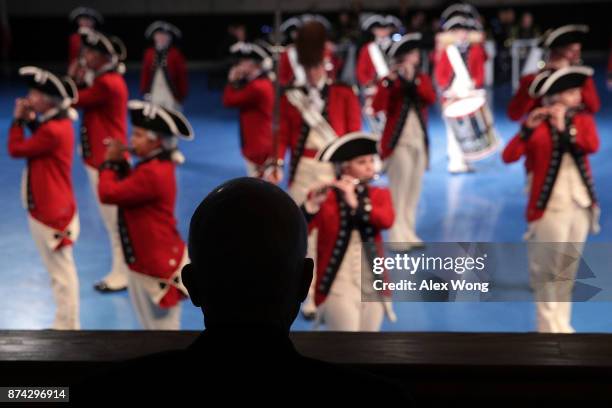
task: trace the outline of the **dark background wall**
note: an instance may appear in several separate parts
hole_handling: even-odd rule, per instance
[[[177,1],[158,2],[157,1],[126,1],[88,2],[105,13],[106,19],[103,29],[122,38],[128,47],[128,61],[139,61],[146,43],[143,33],[148,23],[161,18],[173,22],[183,30],[184,38],[181,45],[190,61],[214,60],[218,56],[227,25],[234,22],[244,22],[253,36],[260,35],[263,26],[273,24],[273,7],[276,1],[262,0],[258,2],[265,11],[249,11],[254,1],[205,1],[201,2]],[[44,2],[28,1],[4,2],[10,29],[10,47],[8,51],[8,61],[33,63],[65,60],[67,53],[67,37],[74,28],[68,21],[67,16],[70,9],[80,3],[71,1]],[[528,10],[534,12],[536,24],[543,29],[566,23],[585,23],[591,26],[591,35],[585,46],[585,50],[608,50],[610,43],[612,6],[610,2],[535,4],[531,2],[501,2],[481,1],[478,10],[488,19],[495,16],[500,6],[509,3],[516,11],[518,19],[522,11]],[[378,1],[374,3],[388,6],[386,11],[400,14],[400,5],[408,17],[416,10],[424,9],[430,18],[438,15],[443,8],[442,2],[427,3],[423,2]],[[295,10],[298,3],[303,5],[302,11],[328,10],[330,5],[336,5],[336,10],[346,9],[351,6],[351,2],[333,0],[330,2],[282,2],[283,8]],[[334,23],[338,12],[324,11],[325,15]],[[187,9],[188,3],[192,5],[192,13]],[[365,2],[366,10],[372,2]],[[287,16],[294,13],[284,13],[283,18]]]

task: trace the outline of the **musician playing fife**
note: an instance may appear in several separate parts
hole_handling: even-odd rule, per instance
[[[271,59],[263,47],[253,43],[238,42],[230,47],[230,53],[237,60],[228,73],[228,82],[224,90],[222,100],[226,108],[239,108],[239,128],[241,151],[244,158],[248,177],[263,177],[265,163],[273,153],[272,120],[274,105],[274,86],[268,75],[269,64],[271,64]]]
[[[105,160],[100,167],[99,197],[103,203],[119,206],[118,225],[124,257],[128,267],[129,295],[143,329],[158,330],[178,330],[180,325],[180,302],[188,294],[181,281],[181,269],[188,261],[187,249],[179,234],[174,214],[178,192],[175,171],[175,164],[170,158],[178,137],[188,140],[193,139],[193,130],[186,118],[179,112],[143,101],[133,100],[128,103],[132,127],[129,151],[141,160],[133,167],[125,160],[124,152],[129,149],[118,140],[112,140],[108,143]]]
[[[429,143],[427,129],[427,108],[437,100],[430,77],[425,73],[417,71],[420,64],[420,49],[423,36],[419,33],[412,33],[404,36],[392,46],[388,53],[393,62],[392,71],[379,85],[373,104],[374,110],[384,112],[387,119],[380,146],[381,158],[385,160],[396,215],[394,224],[390,231],[389,241],[407,243],[416,246],[422,245],[422,240],[416,235],[416,212],[421,190],[421,181],[428,163]]]
[[[323,322],[330,331],[379,331],[386,311],[390,321],[396,320],[387,293],[376,292],[373,288],[373,279],[385,279],[385,274],[375,277],[367,272],[362,276],[362,257],[368,263],[381,252],[379,246],[382,242],[381,231],[390,227],[395,219],[390,192],[386,189],[369,185],[369,181],[374,178],[376,169],[374,157],[377,152],[377,137],[359,132],[355,132],[333,141],[318,156],[319,160],[335,163],[338,179],[313,188],[302,208],[311,229],[318,228],[316,284],[315,289],[315,300],[317,307],[317,323]]]
[[[538,74],[544,71],[552,71],[570,66],[582,65],[581,57],[582,44],[590,28],[585,25],[564,25],[548,32],[543,38],[542,46],[548,51],[546,65],[538,72],[525,75],[520,80],[519,87],[508,104],[507,115],[512,121],[522,121],[534,109],[541,106],[541,101],[530,92],[531,85]],[[586,109],[593,113],[599,112],[600,102],[593,79],[588,77],[581,88],[582,96],[582,103]]]
[[[507,163],[514,162],[525,156],[528,173],[529,197],[526,214],[529,227],[526,236],[528,240],[530,282],[535,294],[538,332],[556,332],[569,333],[574,331],[571,322],[571,304],[573,287],[583,246],[589,232],[598,232],[599,209],[595,196],[592,176],[587,155],[595,153],[600,146],[593,115],[581,107],[582,99],[581,90],[593,71],[588,67],[566,67],[553,72],[544,71],[534,79],[535,94],[542,99],[543,106],[535,109],[529,114],[520,131],[509,143],[503,153],[503,160]],[[568,264],[567,258],[575,260]]]

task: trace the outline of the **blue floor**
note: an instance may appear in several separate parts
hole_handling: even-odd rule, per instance
[[[450,176],[446,171],[445,134],[438,107],[430,111],[431,168],[425,177],[423,192],[418,214],[418,233],[425,241],[520,242],[526,227],[524,216],[523,172],[521,163],[505,167],[498,154],[477,164],[477,174]],[[43,267],[28,231],[26,217],[19,200],[20,175],[24,163],[10,159],[3,147],[0,151],[0,184],[3,188],[0,203],[0,329],[42,329],[50,326],[53,316],[53,304],[48,275]],[[185,106],[185,112],[196,132],[196,140],[182,146],[188,162],[178,170],[179,194],[177,209],[180,231],[186,237],[190,216],[201,199],[215,186],[225,180],[245,174],[239,150],[237,115],[235,111],[222,109],[220,92],[207,91],[206,76],[194,72],[191,76],[191,95]],[[74,180],[81,221],[81,235],[75,247],[75,256],[81,284],[81,319],[83,329],[138,329],[139,325],[131,308],[127,293],[100,295],[92,289],[93,283],[105,275],[110,266],[109,246],[82,164],[77,157],[74,168]],[[516,332],[533,331],[535,327],[534,304],[529,302],[470,303],[413,303],[395,304],[398,321],[394,325],[386,321],[382,329],[392,331],[493,331]],[[612,126],[612,98],[604,86],[603,69],[599,69],[597,78],[603,107],[596,117],[602,144],[600,152],[591,159],[602,209],[602,232],[590,240],[600,242],[612,242],[612,217],[607,209],[612,208],[612,195],[608,177],[612,178],[612,143],[607,133]],[[605,302],[586,302],[575,304],[573,323],[578,332],[612,332],[612,304]],[[504,141],[509,139],[519,127],[507,119],[504,112],[510,93],[509,86],[495,88],[494,99],[495,124]],[[19,84],[2,83],[0,90],[0,129],[6,129],[10,122],[14,98],[24,92]],[[183,303],[182,325],[183,329],[201,329],[203,324],[200,312],[187,301]],[[137,96],[137,78],[131,73],[128,77],[131,95]],[[296,330],[310,330],[311,324],[299,318],[292,327]],[[518,290],[528,292],[527,279],[518,282]]]

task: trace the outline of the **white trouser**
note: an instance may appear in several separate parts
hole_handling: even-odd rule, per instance
[[[448,172],[463,172],[468,171],[469,167],[464,157],[463,153],[454,133],[451,125],[446,118],[443,118],[445,124],[447,140]]]
[[[175,99],[173,94],[167,81],[162,68],[158,68],[155,72],[150,92],[149,98],[151,102],[159,106],[175,110],[180,112],[183,109],[179,102]]]
[[[380,331],[384,317],[384,305],[380,302],[362,302],[360,298],[356,298],[340,294],[330,293],[325,300],[319,307],[318,311],[325,324],[327,330],[332,331]]]
[[[181,306],[181,302],[169,308],[161,308],[155,298],[160,296],[158,279],[132,271],[128,271],[128,290],[131,301],[142,327],[146,330],[180,330]],[[175,273],[180,273],[183,268],[189,261],[187,250],[186,248],[183,257]]]
[[[395,220],[389,234],[389,241],[400,243],[422,243],[421,239],[416,235],[416,213],[421,191],[422,180],[426,166],[426,154],[424,148],[406,145],[397,145],[387,163],[387,171],[392,199],[395,210]]]
[[[119,233],[118,220],[118,209],[116,205],[110,205],[104,204],[99,201],[98,191],[99,171],[85,164],[86,171],[95,196],[98,203],[99,211],[108,234],[111,246],[112,266],[111,271],[102,280],[111,288],[115,289],[127,286],[128,282],[128,269],[124,257]]]
[[[73,255],[72,245],[62,247],[57,250],[50,246],[48,238],[50,228],[30,216],[28,217],[30,230],[43,262],[51,278],[51,284],[56,305],[55,317],[52,328],[58,330],[76,330],[80,329],[79,309],[79,284],[78,277]],[[73,229],[73,241],[77,239],[78,226]],[[78,216],[75,215],[77,224],[78,225]]]
[[[536,302],[537,332],[566,333],[574,332],[571,322],[571,306],[572,292],[583,246],[588,234],[591,223],[590,210],[572,203],[571,207],[561,210],[546,210],[542,218],[531,223],[529,227],[528,240],[530,282],[534,292]]]
[[[128,274],[128,290],[131,301],[137,315],[139,321],[143,329],[148,330],[180,330],[181,303],[169,308],[162,308],[152,300],[149,294],[140,283],[138,273],[130,271]]]
[[[334,169],[332,164],[318,161],[312,158],[302,157],[298,165],[296,173],[289,190],[289,194],[294,200],[299,207],[306,199],[309,192],[314,188],[324,183],[331,183],[335,178]],[[307,313],[312,312],[316,309],[314,303],[314,285],[316,274],[317,252],[317,231],[313,229],[308,238],[307,257],[314,259],[315,267],[313,273],[313,280],[307,298],[304,303],[303,310]]]
[[[260,177],[259,168],[259,166],[248,159],[244,157],[245,163],[248,178],[249,177],[253,177],[257,178]]]
[[[335,178],[334,169],[332,163],[320,162],[312,158],[302,157],[296,170],[295,176],[289,188],[289,194],[299,207],[304,202],[310,190],[319,185],[325,183],[331,183]]]
[[[374,298],[371,285],[371,276],[362,278],[362,263],[364,255],[362,249],[362,243],[360,234],[357,230],[353,230],[350,235],[348,246],[325,301],[318,308],[317,324],[322,321],[328,331],[379,331],[384,317],[384,305],[378,301],[363,302],[362,297],[370,299]]]

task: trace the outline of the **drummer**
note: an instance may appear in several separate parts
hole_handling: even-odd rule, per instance
[[[478,14],[472,7],[453,5],[450,12],[446,11],[442,15],[446,17],[442,25],[443,32],[436,36],[436,43],[434,77],[442,97],[442,103],[451,98],[457,98],[467,94],[475,89],[482,89],[484,85],[485,71],[485,63],[488,58],[483,46],[484,37],[481,25],[478,21]],[[464,156],[451,125],[445,117],[447,136],[448,171],[453,174],[472,172],[473,168],[469,165]],[[448,56],[448,49],[452,46],[456,47],[467,70],[467,76],[459,75]]]
[[[363,45],[359,51],[355,69],[355,73],[357,81],[360,87],[363,98],[363,109],[364,115],[372,132],[378,134],[382,133],[385,120],[384,115],[379,114],[375,116],[372,105],[378,82],[389,74],[389,68],[387,54],[393,43],[391,35],[402,30],[402,23],[397,17],[390,15],[386,15],[373,14],[365,19],[361,24],[362,31],[370,36],[372,40]]]

